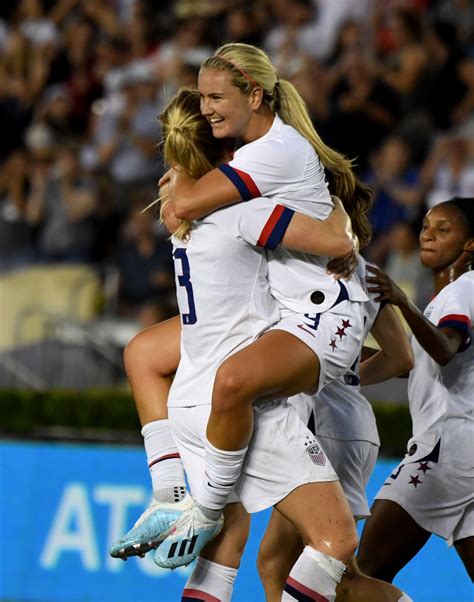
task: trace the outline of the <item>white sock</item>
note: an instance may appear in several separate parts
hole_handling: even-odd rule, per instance
[[[189,577],[182,595],[181,602],[196,601],[203,601],[230,602],[233,590],[234,583],[237,573],[237,569],[224,566],[202,558],[198,558],[194,569]]]
[[[240,475],[246,454],[247,448],[235,451],[226,451],[215,448],[206,438],[205,443],[205,475],[195,497],[197,503],[205,509],[218,510],[222,510],[226,504],[229,496],[233,490],[234,486]]]
[[[152,480],[153,495],[158,501],[169,502],[179,501],[186,495],[186,485],[183,467],[178,450],[172,435],[170,423],[168,419],[154,421],[144,425],[141,432],[144,438],[144,443],[150,475]]]
[[[334,602],[336,598],[336,587],[341,580],[346,567],[342,562],[310,547],[306,546],[296,562],[293,566],[284,588],[282,598],[282,602],[288,602],[296,600],[311,600],[317,602]]]

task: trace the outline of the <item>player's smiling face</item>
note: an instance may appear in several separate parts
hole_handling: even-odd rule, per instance
[[[443,269],[451,265],[455,260],[459,258],[466,246],[469,240],[467,229],[460,212],[455,206],[445,205],[439,205],[430,210],[425,217],[419,239],[420,241],[420,255],[421,263],[426,267],[433,269]]]
[[[232,76],[229,72],[212,69],[202,69],[199,74],[198,84],[201,100],[201,111],[211,125],[215,138],[241,138],[245,140],[253,113],[250,97],[244,95],[237,87],[232,84]]]

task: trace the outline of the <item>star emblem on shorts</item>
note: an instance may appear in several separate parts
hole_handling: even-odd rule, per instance
[[[337,330],[335,334],[340,337],[340,341],[344,335],[345,336],[346,336],[345,329],[343,328],[337,328]]]
[[[416,489],[417,485],[422,484],[422,481],[420,480],[418,475],[410,475],[410,479],[409,484],[413,484]]]
[[[337,349],[336,339],[331,339],[331,342],[329,344],[332,348],[333,352],[334,351],[336,347]]]
[[[352,327],[352,325],[350,323],[349,319],[347,320],[342,320],[342,324],[344,329]]]
[[[419,462],[419,466],[417,470],[422,471],[424,475],[428,470],[432,470],[431,469],[428,465],[428,461],[425,462],[421,461]]]

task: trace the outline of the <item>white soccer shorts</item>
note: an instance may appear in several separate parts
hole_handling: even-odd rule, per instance
[[[474,477],[457,474],[452,470],[452,466],[443,460],[442,439],[433,447],[427,447],[420,443],[411,446],[411,450],[394,470],[377,494],[376,499],[387,499],[395,502],[405,509],[422,528],[447,540],[451,545],[460,539],[474,535]]]
[[[354,519],[359,520],[370,516],[370,510],[366,492],[366,487],[375,466],[379,450],[378,446],[367,441],[344,441],[317,435],[318,440],[329,459],[340,480],[342,488],[348,500]]]
[[[338,303],[329,310],[320,314],[289,314],[286,310],[282,311],[282,319],[269,330],[283,330],[295,336],[307,345],[317,355],[321,367],[318,387],[310,394],[318,392],[331,381],[345,374],[358,358],[364,337],[364,319],[362,303],[344,300]]]
[[[337,481],[338,477],[328,459],[314,436],[302,421],[296,409],[285,400],[259,403],[255,408],[254,432],[244,464],[241,477],[235,486],[235,495],[228,502],[241,501],[247,511],[253,513],[266,509],[278,503],[296,488],[307,483]],[[173,407],[168,410],[174,437],[186,472],[191,493],[195,493],[204,477],[205,451],[204,447],[205,435],[211,407],[209,404],[189,407]]]

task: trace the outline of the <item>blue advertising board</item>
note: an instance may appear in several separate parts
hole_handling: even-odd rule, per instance
[[[190,568],[168,571],[155,567],[151,553],[145,559],[133,558],[125,562],[110,558],[107,551],[111,542],[128,529],[149,501],[150,492],[144,452],[140,448],[79,444],[75,445],[2,441],[0,447],[0,600],[20,602],[173,602],[178,601]],[[416,602],[467,602],[473,600],[471,585],[455,552],[438,538],[431,538],[430,542],[412,563],[397,577],[397,584],[411,595]],[[255,568],[257,551],[269,514],[265,512],[254,517],[251,534],[236,584],[234,598],[236,602],[259,602],[265,599]],[[394,466],[394,462],[380,461],[370,483],[369,493],[372,498],[382,480]]]

